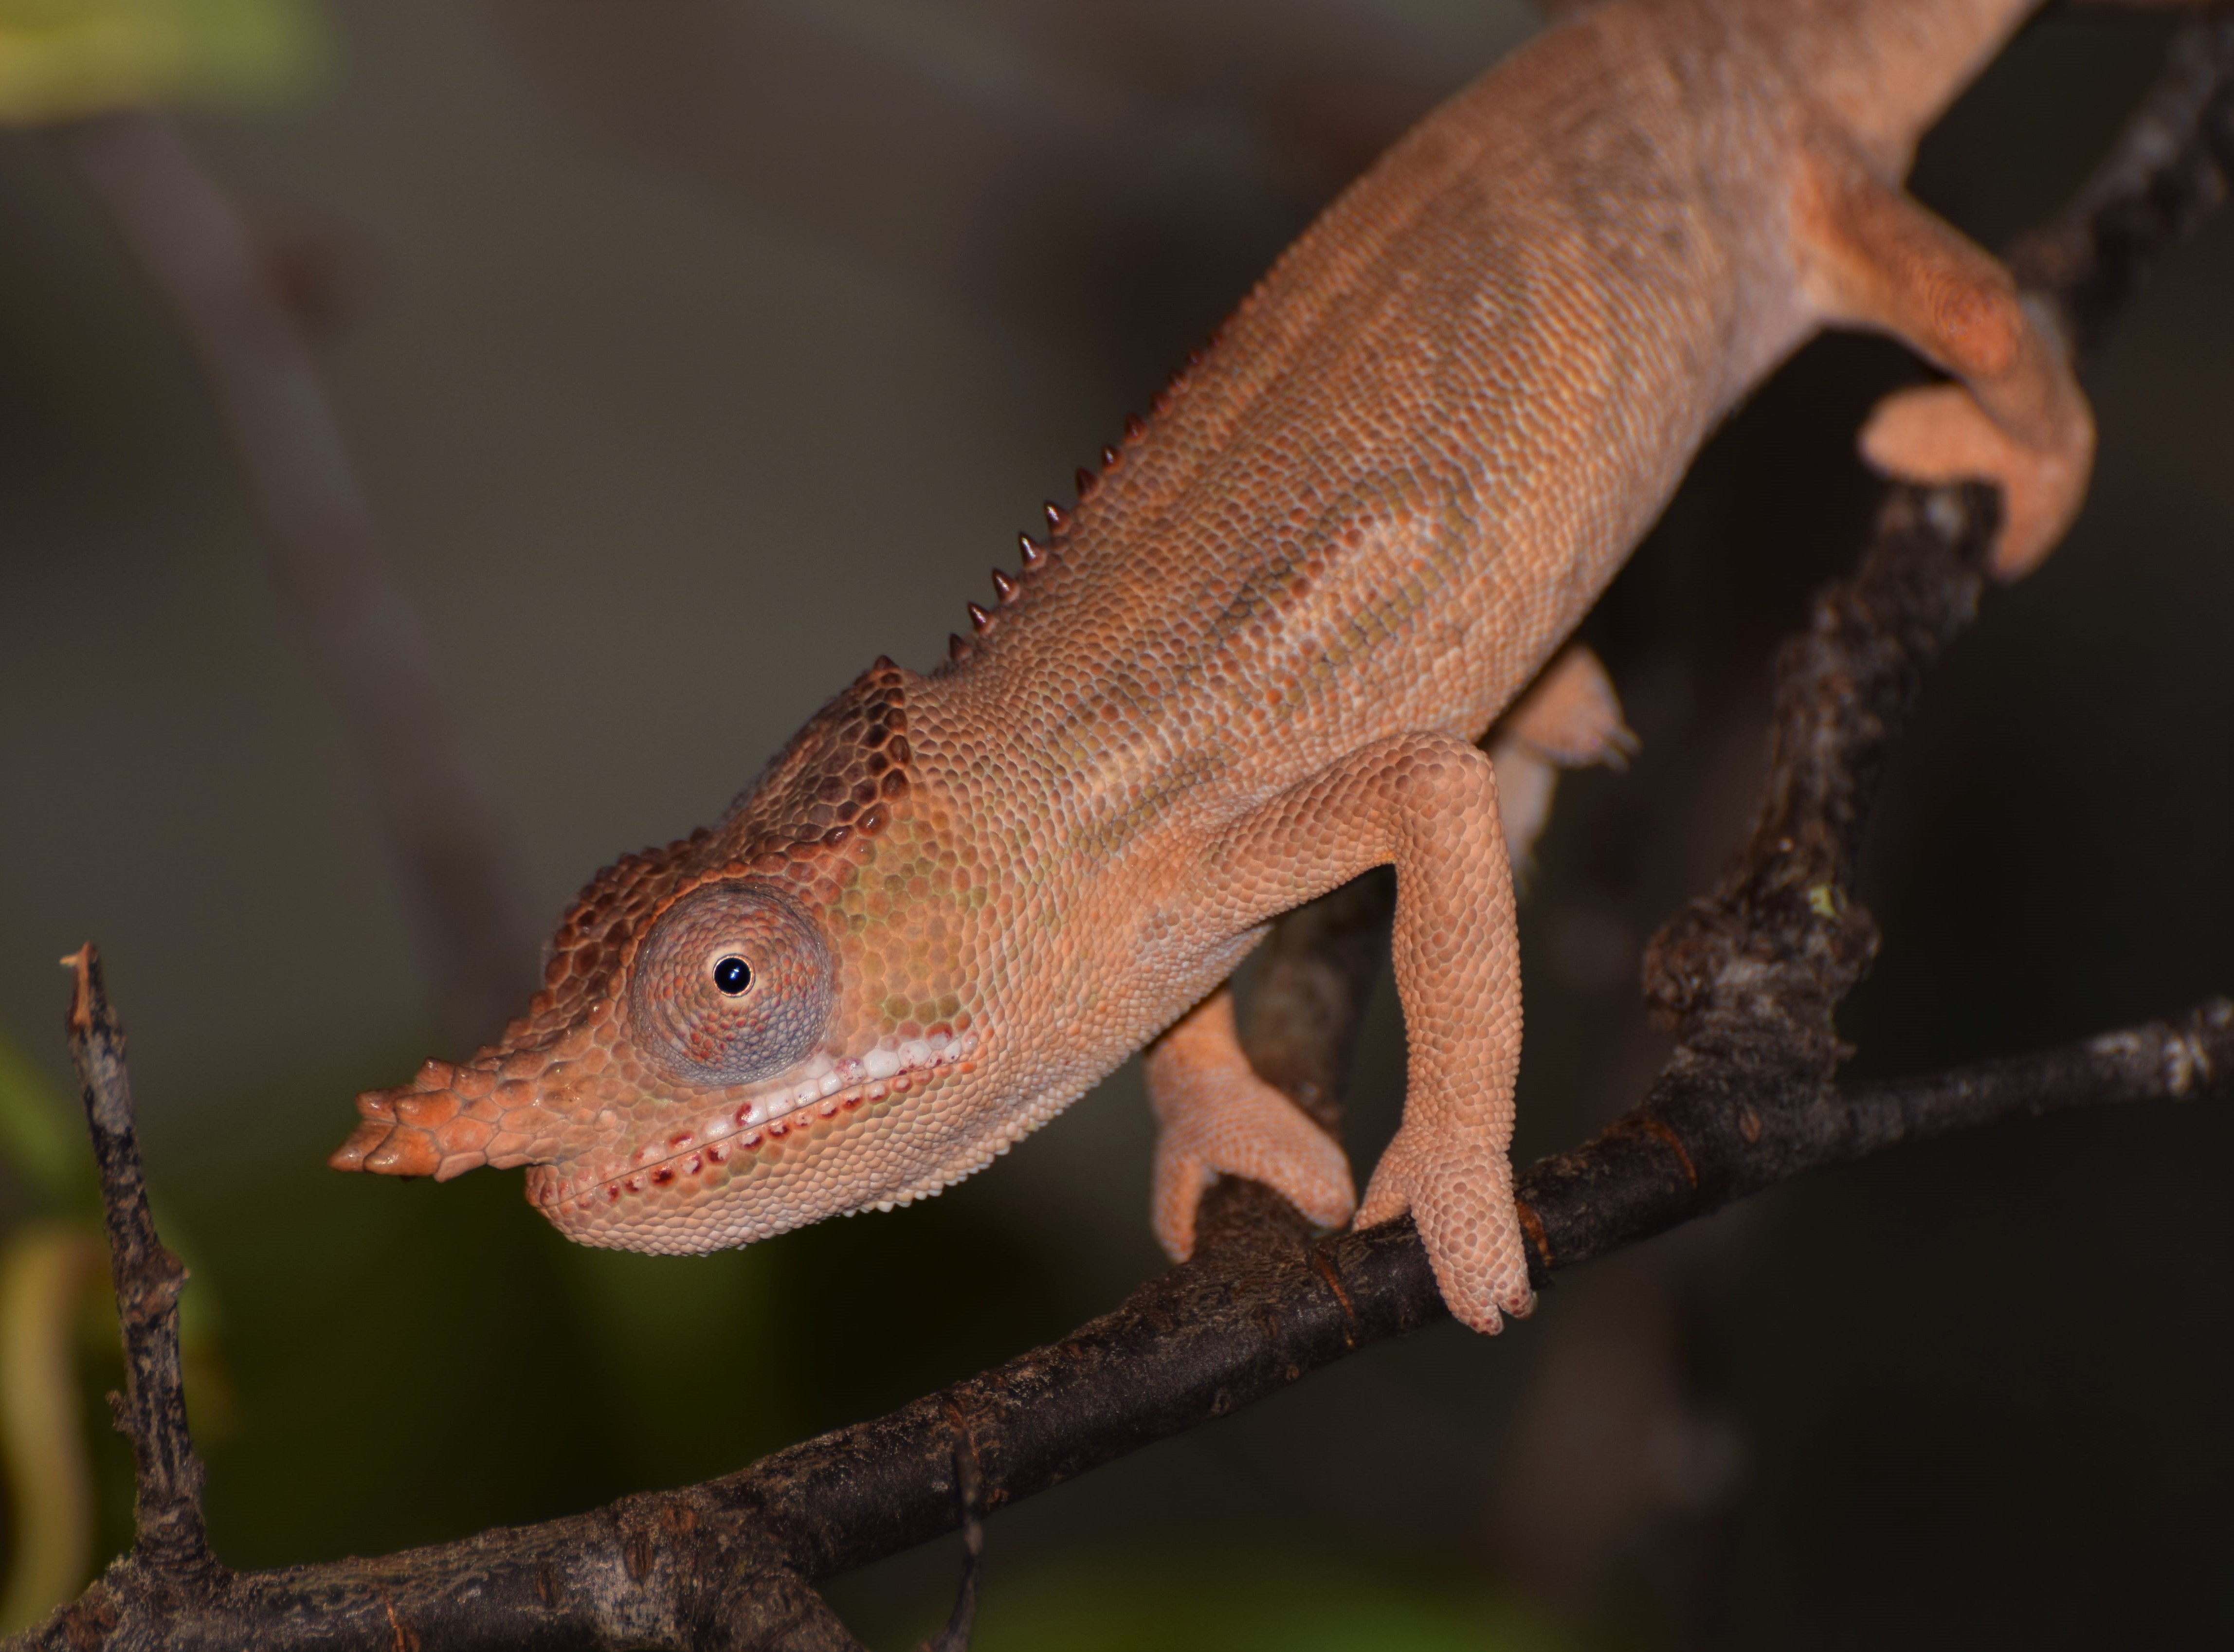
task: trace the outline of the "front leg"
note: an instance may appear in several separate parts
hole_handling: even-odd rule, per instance
[[[1321,1226],[1339,1226],[1349,1219],[1357,1204],[1349,1168],[1340,1145],[1286,1096],[1256,1074],[1238,1040],[1231,986],[1224,984],[1150,1046],[1146,1061],[1146,1086],[1158,1126],[1151,1209],[1152,1229],[1163,1250],[1177,1262],[1192,1255],[1198,1205],[1204,1192],[1221,1172],[1267,1184]]]
[[[1412,1211],[1447,1306],[1473,1329],[1496,1332],[1502,1311],[1524,1316],[1533,1305],[1508,1159],[1521,1035],[1521,1003],[1513,889],[1491,761],[1478,748],[1449,735],[1410,735],[1375,742],[1266,803],[1227,830],[1209,849],[1205,867],[1211,916],[1237,933],[1322,894],[1374,865],[1394,863],[1399,888],[1392,950],[1408,1041],[1409,1081],[1403,1121],[1375,1173],[1356,1219],[1366,1226]]]

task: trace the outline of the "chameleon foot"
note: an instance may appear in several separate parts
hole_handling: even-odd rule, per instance
[[[1151,1101],[1159,1126],[1153,1183],[1152,1225],[1159,1244],[1175,1260],[1184,1261],[1193,1252],[1197,1206],[1203,1192],[1220,1173],[1250,1178],[1271,1186],[1316,1223],[1332,1227],[1347,1221],[1355,1204],[1354,1185],[1342,1149],[1286,1097],[1255,1074],[1238,1042],[1231,989],[1223,987],[1173,1027],[1148,1053],[1146,1067]]]
[[[1457,1126],[1424,1127],[1407,1120],[1382,1156],[1355,1219],[1362,1229],[1411,1211],[1446,1302],[1460,1322],[1480,1332],[1494,1335],[1502,1329],[1502,1314],[1525,1318],[1535,1306],[1506,1146],[1491,1133]]]
[[[2002,491],[2003,519],[1989,565],[1996,578],[2009,582],[2028,573],[2041,563],[2063,535],[2084,500],[2093,454],[2093,429],[2081,402],[2075,405],[2080,420],[2060,447],[2035,449],[2019,443],[1987,415],[1969,391],[1957,383],[1904,389],[1881,402],[1860,433],[1859,444],[1865,460],[1884,473],[1925,484],[1976,479],[1995,482]]]

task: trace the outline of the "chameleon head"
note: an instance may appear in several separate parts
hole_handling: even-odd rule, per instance
[[[409,1084],[359,1097],[363,1122],[330,1162],[337,1168],[446,1179],[480,1166],[528,1166],[528,1198],[573,1239],[595,1245],[663,1252],[698,1252],[743,1243],[843,1211],[911,1200],[970,1172],[1006,1144],[987,1070],[967,914],[983,905],[990,878],[911,774],[898,671],[881,663],[804,732],[715,829],[606,869],[575,902],[552,944],[543,989],[499,1041],[463,1063],[428,1061]]]

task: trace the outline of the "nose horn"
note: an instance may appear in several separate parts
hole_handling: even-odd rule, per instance
[[[327,1162],[336,1170],[413,1177],[428,1175],[443,1181],[487,1162],[484,1146],[494,1133],[488,1122],[462,1115],[460,1099],[450,1087],[458,1070],[449,1063],[429,1061],[408,1087],[362,1093],[356,1100],[363,1120]]]

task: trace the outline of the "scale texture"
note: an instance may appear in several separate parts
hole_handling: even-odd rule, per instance
[[[1617,755],[1625,738],[1602,671],[1561,643],[1666,502],[1698,444],[1760,377],[1825,324],[1891,331],[1955,376],[1878,409],[1864,451],[1900,475],[1984,474],[2009,500],[1998,571],[2022,573],[2060,537],[2084,492],[2093,428],[2061,352],[1996,264],[1900,193],[1915,140],[2030,9],[2020,0],[1643,0],[1578,10],[1422,122],[1336,201],[1271,272],[1051,523],[944,668],[922,676],[880,660],[795,737],[712,827],[601,872],[562,923],[539,995],[495,1046],[365,1097],[337,1166],[413,1176],[525,1165],[531,1202],[585,1244],[700,1252],[931,1194],[985,1165],[1160,1034],[1148,1067],[1159,1124],[1156,1231],[1184,1256],[1199,1190],[1221,1171],[1270,1180],[1323,1223],[1352,1216],[1352,1183],[1338,1147],[1245,1067],[1223,983],[1274,917],[1381,863],[1398,869],[1395,958],[1411,1050],[1407,1114],[1354,1214],[1363,1224],[1413,1212],[1449,1306],[1480,1330],[1531,1304],[1508,1159],[1522,1012],[1510,864],[1541,821],[1550,767]],[[1512,708],[1494,760],[1477,742]]]

